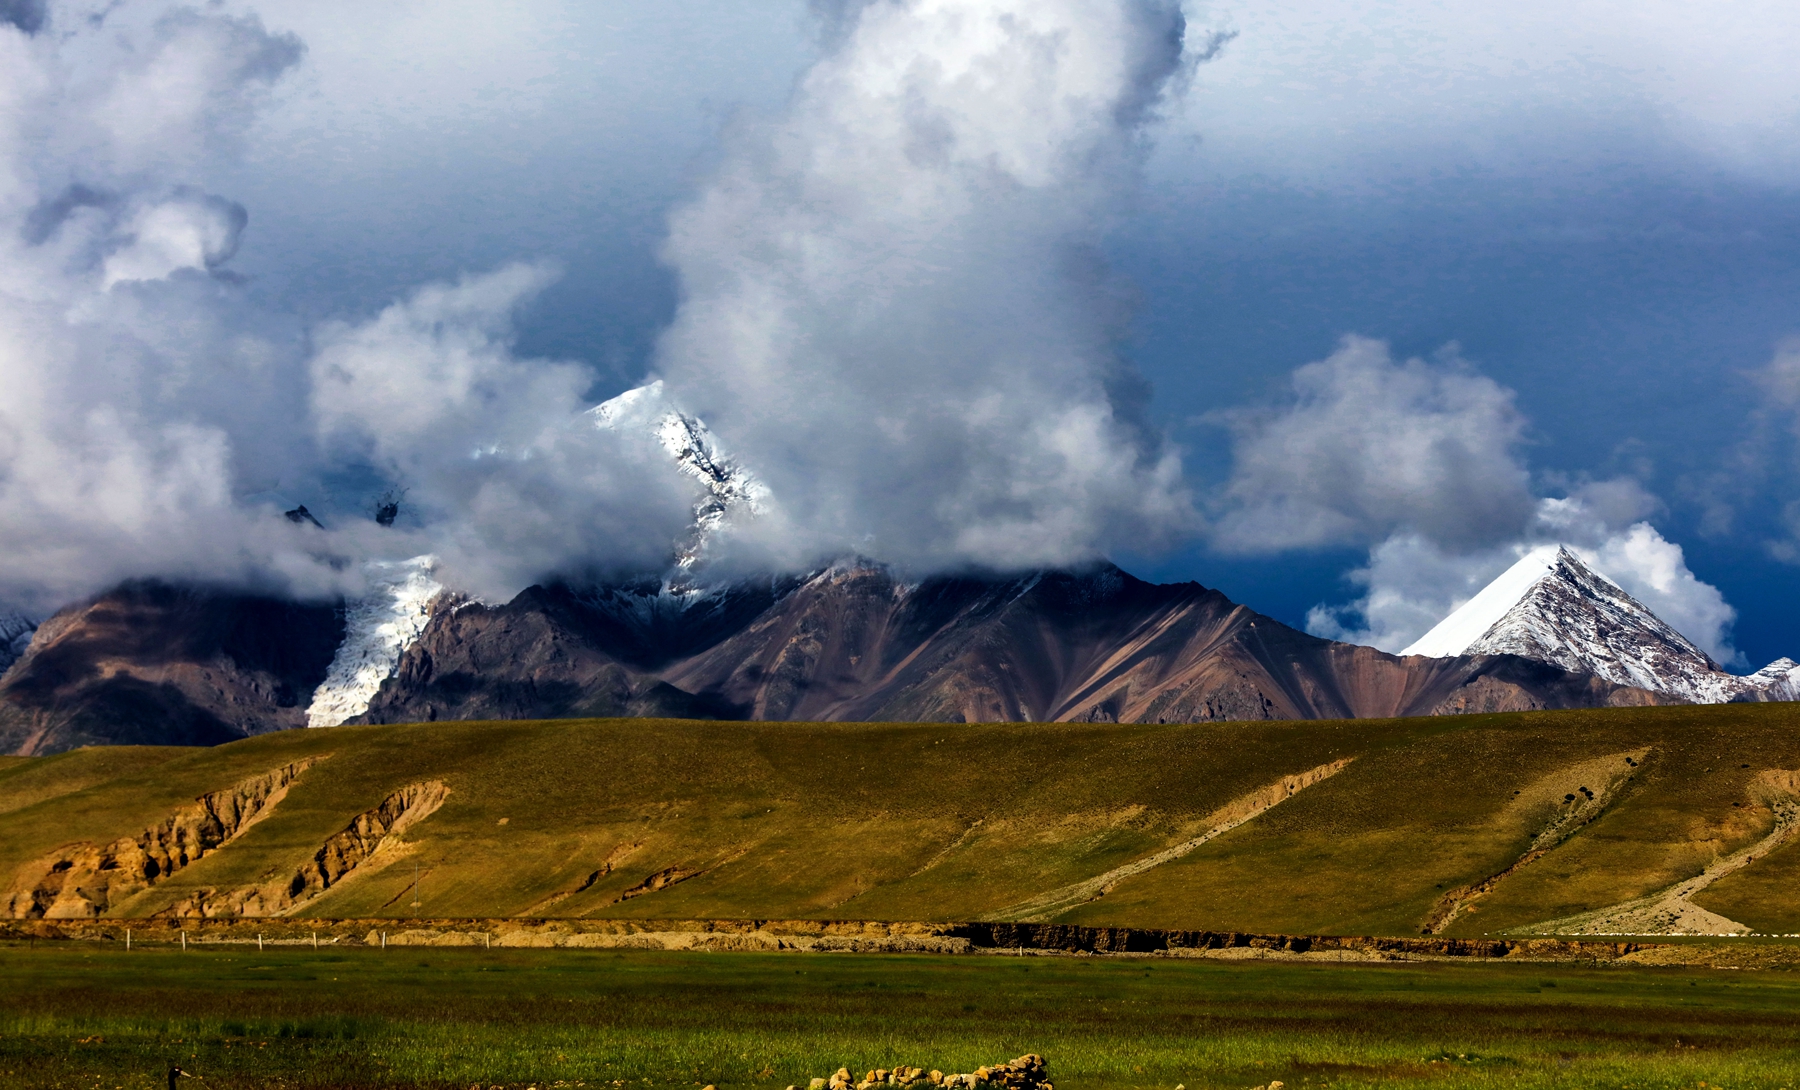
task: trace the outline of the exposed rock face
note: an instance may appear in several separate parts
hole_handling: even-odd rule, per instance
[[[148,582],[128,584],[91,601],[59,612],[38,629],[26,652],[0,680],[0,752],[31,754],[54,752],[87,744],[215,744],[258,733],[305,725],[305,708],[343,637],[343,622],[334,605],[300,604],[262,597],[174,587]]]
[[[1654,703],[1653,695],[1509,655],[1408,659],[1312,637],[1265,618],[1197,584],[1151,585],[1109,566],[1007,579],[945,577],[906,585],[878,566],[852,564],[792,583],[777,582],[685,603],[665,594],[533,588],[502,608],[472,607],[436,617],[370,706],[368,722],[638,714],[701,715],[762,719],[955,721],[1058,720],[1160,722],[1276,718],[1342,718]]]
[[[1710,657],[1609,580],[1590,569],[1566,549],[1560,549],[1546,575],[1538,580],[1517,603],[1463,653],[1507,653],[1555,664],[1570,670],[1585,671],[1618,683],[1676,693],[1697,701],[1720,700],[1728,676]]]
[[[71,844],[20,871],[6,895],[4,914],[13,918],[78,919],[100,917],[119,904],[230,842],[277,806],[300,774],[315,761],[310,758],[246,780],[231,788],[204,795],[141,834],[101,846],[85,843]]]
[[[906,584],[880,566],[850,562],[806,577],[763,579],[705,591],[655,580],[593,588],[532,587],[501,607],[440,600],[428,619],[354,722],[636,716],[818,720],[1180,722],[1213,720],[1382,717],[1656,703],[1653,693],[1514,655],[1404,657],[1312,637],[1253,612],[1198,584],[1149,585],[1111,566],[1008,578],[942,577]],[[345,630],[335,610],[143,584],[127,587],[52,619],[0,686],[0,745],[13,752],[44,753],[92,742],[211,744],[262,731],[303,726]]]
[[[412,784],[390,794],[381,803],[353,819],[345,829],[327,839],[310,860],[289,876],[247,889],[199,889],[159,912],[159,916],[185,918],[219,918],[276,916],[291,913],[356,874],[380,870],[405,853],[400,840],[408,829],[435,813],[450,793],[444,782],[434,780]]]

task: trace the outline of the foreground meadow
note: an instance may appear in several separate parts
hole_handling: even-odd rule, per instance
[[[1136,958],[884,956],[445,949],[150,949],[46,942],[0,947],[0,1087],[145,1088],[161,1085],[171,1061],[199,1077],[192,1090],[238,1087],[706,1086],[779,1089],[846,1066],[858,1071],[907,1063],[951,1072],[1033,1051],[1046,1055],[1058,1090],[1098,1087],[1315,1087],[1800,1088],[1800,977],[1790,973],[1511,964],[1319,965]]]

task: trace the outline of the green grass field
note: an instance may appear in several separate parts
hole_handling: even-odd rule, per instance
[[[1528,933],[1544,922],[1614,905],[1681,883],[1775,830],[1777,815],[1758,785],[1778,770],[1800,770],[1800,704],[1594,710],[1379,721],[1171,725],[715,723],[639,720],[427,724],[284,732],[210,749],[94,749],[0,765],[0,878],[15,894],[52,873],[58,850],[136,836],[193,800],[298,760],[317,759],[260,821],[220,849],[103,909],[111,917],[231,910],[232,891],[282,890],[331,838],[399,789],[429,781],[449,788],[440,809],[387,841],[383,852],[315,898],[263,910],[334,919],[409,914],[416,866],[422,916],[957,920],[1017,917],[1024,903],[1191,840],[1245,794],[1345,757],[1347,767],[1182,857],[1125,878],[1096,900],[1056,908],[1055,919],[1089,924],[1299,933],[1418,935],[1449,893],[1508,871],[1560,815],[1580,817],[1566,837],[1459,909],[1445,935]],[[1697,905],[1764,934],[1800,933],[1800,837],[1764,853],[1693,898]]]
[[[1047,916],[1086,924],[1323,934],[1419,935],[1455,891],[1478,888],[1444,934],[1526,933],[1545,921],[1623,903],[1750,855],[1692,902],[1764,933],[1800,932],[1800,838],[1778,843],[1800,797],[1800,705],[1730,705],[1381,721],[1147,726],[1014,724],[737,724],[628,720],[439,724],[286,732],[210,749],[97,749],[0,764],[0,892],[17,914],[65,875],[54,904],[71,916],[121,874],[106,845],[138,844],[205,795],[230,812],[248,785],[295,763],[312,762],[225,845],[104,903],[104,915],[126,919],[248,904],[291,916],[275,929],[385,916],[944,921]],[[1312,964],[1131,958],[715,953],[399,946],[301,949],[38,941],[0,945],[0,1087],[157,1087],[171,1060],[202,1077],[187,1087],[705,1087],[777,1090],[835,1070],[907,1064],[958,1071],[1032,1051],[1047,1055],[1059,1090],[1088,1087],[1507,1087],[1800,1090],[1800,975],[1787,972],[1519,963]],[[408,791],[442,805],[389,836],[321,893],[293,904],[232,900],[247,890],[275,898],[345,836]],[[1121,876],[1094,900],[1067,897],[1109,874]]]
[[[901,1063],[961,1071],[1033,1050],[1046,1055],[1057,1087],[1252,1088],[1280,1079],[1289,1088],[1440,1087],[1778,1090],[1800,1084],[1800,976],[1790,973],[1445,964],[1333,966],[1124,958],[885,956],[466,950],[167,950],[42,943],[0,947],[0,1086],[147,1089],[159,1085],[171,1060],[197,1076],[195,1090],[237,1087],[706,1086],[778,1089],[847,1065],[857,1072]]]

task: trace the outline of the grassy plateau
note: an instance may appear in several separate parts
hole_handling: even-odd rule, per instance
[[[1726,705],[1375,721],[1173,725],[716,723],[631,720],[429,724],[285,732],[210,749],[110,748],[0,763],[0,898],[16,941],[0,943],[0,1086],[127,1090],[160,1086],[171,1062],[201,1077],[186,1087],[706,1087],[776,1090],[837,1070],[911,1065],[960,1072],[1032,1051],[1046,1055],[1057,1088],[1440,1087],[1800,1090],[1800,978],[1779,939],[1733,972],[1739,947],[1677,965],[1466,960],[1340,963],[1198,958],[533,949],[505,941],[562,927],[629,929],[650,920],[1026,921],[1307,935],[1490,936],[1800,932],[1800,765],[1800,705]],[[469,922],[472,946],[380,945],[378,933],[407,919]],[[170,945],[181,927],[209,941]],[[291,944],[256,948],[263,929]]]
[[[0,766],[0,878],[15,894],[45,880],[72,847],[139,837],[179,808],[290,763],[313,760],[280,798],[225,844],[94,909],[108,917],[240,912],[340,919],[390,916],[841,919],[923,921],[1033,918],[1106,925],[1314,934],[1470,936],[1556,932],[1551,923],[1670,890],[1735,852],[1751,857],[1690,899],[1740,931],[1800,933],[1800,838],[1768,843],[1792,814],[1800,759],[1800,704],[1598,710],[1377,721],[1174,725],[718,723],[630,720],[426,724],[282,732],[211,749],[90,749]],[[405,790],[442,784],[441,807],[394,834],[353,870],[289,903],[284,892],[332,840]],[[80,914],[86,903],[69,897],[57,912]]]

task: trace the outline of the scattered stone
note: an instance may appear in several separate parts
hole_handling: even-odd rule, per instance
[[[936,1087],[940,1090],[1055,1090],[1048,1080],[1046,1063],[1038,1054],[1027,1054],[1007,1063],[980,1066],[974,1072],[945,1074],[940,1070],[901,1065],[891,1069],[877,1068],[868,1071],[857,1081],[847,1068],[840,1068],[830,1079],[811,1078],[808,1090],[874,1090],[887,1087],[914,1088]]]

